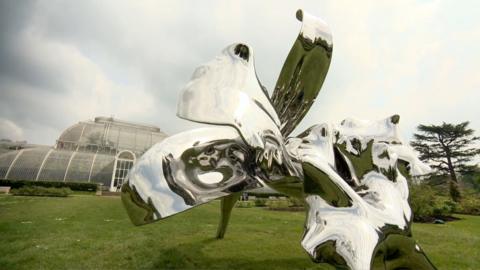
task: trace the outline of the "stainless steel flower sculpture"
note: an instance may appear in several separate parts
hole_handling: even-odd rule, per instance
[[[122,199],[133,224],[140,225],[162,219],[221,197],[221,221],[216,236],[223,239],[232,209],[241,192],[263,186],[268,186],[282,193],[305,200],[308,208],[302,245],[314,261],[328,263],[340,268],[361,269],[436,269],[411,237],[412,213],[408,203],[407,174],[417,175],[429,170],[399,138],[397,128],[399,116],[395,115],[376,122],[346,119],[339,125],[322,124],[313,126],[296,137],[288,137],[311,107],[325,79],[332,56],[332,39],[330,30],[322,20],[299,10],[296,15],[302,23],[301,30],[285,62],[271,98],[259,81],[255,72],[253,50],[245,44],[232,44],[212,61],[196,69],[191,80],[181,92],[177,113],[180,118],[215,125],[174,135],[148,150],[130,171],[127,182],[122,189]]]

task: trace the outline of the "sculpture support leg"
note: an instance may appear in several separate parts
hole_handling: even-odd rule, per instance
[[[238,200],[241,195],[241,193],[234,193],[232,194],[222,198],[221,201],[221,217],[220,222],[218,226],[216,237],[218,239],[223,239],[224,236],[228,225],[231,213],[232,210],[235,204]]]

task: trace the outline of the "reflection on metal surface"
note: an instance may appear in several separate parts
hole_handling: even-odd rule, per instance
[[[281,138],[278,130],[280,122],[270,101],[257,78],[254,65],[253,50],[245,44],[233,44],[223,50],[222,54],[218,56],[213,60],[196,69],[190,81],[183,90],[180,95],[177,111],[179,117],[194,121],[213,124],[231,125],[239,130],[240,134],[248,145],[255,148],[264,148],[264,133],[270,133],[277,138]]]
[[[398,172],[397,163],[399,156],[395,153],[395,148],[403,148],[404,153],[412,150],[401,144],[397,134],[397,126],[388,118],[377,122],[355,121],[344,121],[342,125],[335,127],[321,125],[311,128],[296,151],[297,158],[303,161],[304,173],[304,188],[306,201],[309,207],[307,215],[306,228],[302,245],[315,261],[328,263],[353,269],[371,269],[374,257],[377,263],[391,259],[388,254],[381,255],[377,250],[393,235],[410,236],[411,212],[408,202],[408,188],[406,178]],[[335,147],[340,148],[348,164],[349,176],[353,176],[354,181],[343,176],[338,172],[345,169],[337,166],[342,163],[335,162]],[[434,269],[425,256],[422,254],[417,256],[420,261],[412,261],[413,269]],[[405,249],[405,247],[389,245],[391,249]],[[412,164],[417,161],[409,158],[406,162]],[[382,269],[391,269],[386,262]],[[407,263],[410,259],[402,257],[403,263]],[[398,253],[399,260],[403,253]]]
[[[129,215],[135,224],[145,224],[189,209],[194,206],[234,193],[248,189],[260,187],[260,183],[252,177],[253,171],[254,155],[245,145],[233,128],[227,127],[212,127],[199,129],[174,135],[155,145],[144,154],[130,171],[128,178],[128,184],[124,185],[122,189],[124,202],[130,205],[127,209],[150,209],[150,205],[156,211],[148,211],[152,215],[139,221],[137,211]]]
[[[278,78],[272,97],[272,101],[282,123],[281,131],[284,136],[288,136],[304,117],[312,105],[316,98],[324,81],[328,71],[332,55],[332,42],[331,33],[328,26],[320,19],[299,10],[296,17],[301,21],[303,21],[301,30],[287,58]]]
[[[214,127],[193,130],[175,135],[154,146],[144,154],[130,171],[127,182],[122,189],[122,199],[132,221],[137,225],[146,224],[173,215],[217,198],[221,198],[221,217],[216,238],[224,237],[232,209],[242,191],[266,185],[282,193],[304,200],[308,206],[302,245],[314,261],[328,263],[337,267],[357,270],[370,269],[436,269],[411,237],[412,212],[408,204],[408,188],[405,174],[420,175],[429,170],[399,138],[397,127],[399,120],[398,114],[376,122],[345,119],[340,125],[322,124],[311,127],[296,137],[286,137],[307,113],[323,83],[330,63],[332,48],[331,34],[324,22],[299,10],[296,17],[303,22],[301,31],[284,65],[273,95],[273,107],[264,89],[259,83],[254,70],[252,49],[245,44],[235,44],[228,47],[214,60],[196,70],[192,79],[181,93],[177,114],[184,119],[218,125]]]

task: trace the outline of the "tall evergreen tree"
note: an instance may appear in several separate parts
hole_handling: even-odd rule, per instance
[[[473,146],[474,142],[480,140],[480,137],[475,137],[473,129],[468,128],[469,122],[467,121],[456,125],[444,122],[442,125],[419,125],[417,128],[419,132],[414,134],[414,140],[410,143],[416,150],[420,152],[420,159],[427,162],[434,169],[436,174],[449,176],[449,184],[450,194],[453,200],[457,201],[461,200],[461,194],[458,185],[457,173],[462,174],[472,172],[477,166],[472,164],[476,155],[480,154],[480,150]]]

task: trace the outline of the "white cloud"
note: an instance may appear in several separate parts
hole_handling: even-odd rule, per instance
[[[24,138],[23,130],[14,123],[11,121],[7,119],[0,118],[0,139],[9,139],[15,141],[23,140]]]

